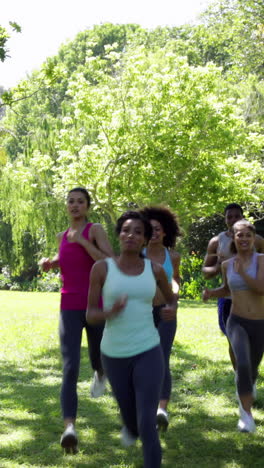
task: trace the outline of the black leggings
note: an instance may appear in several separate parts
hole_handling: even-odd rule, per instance
[[[163,320],[160,314],[162,309],[165,305],[153,306],[153,315],[154,323],[159,333],[160,338],[160,342],[163,353],[164,358],[165,370],[164,377],[162,385],[160,399],[163,400],[169,400],[171,394],[172,382],[170,368],[170,357],[177,326],[177,321],[176,319],[168,321]]]
[[[60,315],[59,331],[60,337],[61,350],[63,361],[63,379],[61,391],[61,403],[63,418],[76,418],[78,401],[77,392],[77,382],[79,374],[82,332],[84,327],[86,329],[88,344],[89,357],[93,370],[102,371],[100,351],[100,345],[103,333],[104,325],[96,326],[92,326],[87,324],[85,316],[86,310],[61,310]]]
[[[237,371],[237,386],[238,394],[242,396],[253,392],[253,384],[255,383],[258,373],[258,367],[261,361],[264,351],[264,320],[253,320],[240,317],[231,313],[227,321],[227,335],[232,347],[236,359]]]
[[[139,435],[143,445],[144,461],[144,468],[160,468],[161,464],[161,448],[156,426],[156,417],[164,371],[164,362],[161,347],[158,346],[150,350],[128,358],[113,358],[102,354],[102,360],[104,368],[119,406],[124,424],[133,435],[137,436]]]

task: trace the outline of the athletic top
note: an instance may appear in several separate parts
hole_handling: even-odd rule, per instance
[[[217,254],[227,259],[233,256],[230,249],[233,238],[229,236],[226,235],[226,230],[225,232],[221,232],[218,236],[218,243]]]
[[[81,245],[76,242],[70,242],[66,239],[69,229],[64,232],[60,246],[59,253],[59,264],[61,272],[62,285],[61,292],[61,310],[86,310],[87,305],[89,282],[91,269],[95,261]],[[92,223],[87,223],[82,233],[83,237],[88,240],[89,238],[89,233]]]
[[[235,258],[231,258],[227,266],[227,279],[228,285],[231,291],[237,291],[248,290],[249,288],[247,284],[242,277],[238,273],[234,271],[234,262]],[[253,278],[256,278],[257,274],[257,269],[258,263],[257,259],[259,254],[258,255],[255,251],[252,256],[251,261],[249,266],[246,270],[246,273]]]
[[[165,271],[168,281],[171,285],[172,282],[173,276],[173,270],[174,272],[173,266],[169,252],[167,248],[165,248],[165,260],[162,266]],[[142,252],[146,257],[147,253],[147,249],[145,247],[142,251]]]
[[[150,349],[158,345],[160,342],[159,334],[154,324],[152,312],[152,301],[155,295],[156,289],[156,281],[152,269],[151,261],[148,259],[144,259],[144,269],[142,273],[138,275],[128,275],[122,272],[118,267],[114,259],[107,257],[107,274],[103,289],[103,299],[105,310],[111,308],[115,301],[125,294],[128,297],[127,304],[121,313],[116,317],[106,320],[106,322],[101,343],[101,350],[106,356],[117,358],[123,358],[137,355]]]

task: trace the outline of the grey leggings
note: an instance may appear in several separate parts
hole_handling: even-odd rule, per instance
[[[258,367],[261,361],[264,351],[264,320],[252,320],[240,317],[231,313],[227,321],[227,335],[232,347],[236,359],[237,369],[237,386],[238,394],[242,396],[253,392],[253,384],[255,383],[258,373]]]
[[[77,382],[79,374],[81,348],[82,332],[85,327],[89,346],[88,351],[90,360],[93,370],[102,371],[100,348],[104,325],[94,326],[88,325],[85,318],[86,310],[61,310],[60,315],[59,333],[60,337],[61,350],[63,361],[63,379],[61,391],[61,403],[63,418],[76,418],[78,401],[77,394]]]

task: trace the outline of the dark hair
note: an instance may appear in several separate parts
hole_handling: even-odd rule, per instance
[[[150,206],[142,209],[141,213],[150,220],[155,220],[159,222],[164,230],[165,234],[163,241],[164,246],[173,248],[175,245],[177,237],[182,235],[176,215],[168,208],[164,206]]]
[[[236,209],[240,211],[242,216],[243,216],[243,210],[241,206],[239,204],[235,203],[231,203],[227,205],[224,210],[224,214],[225,216],[227,211],[232,209]]]
[[[123,226],[124,222],[130,219],[140,220],[143,223],[144,227],[144,236],[148,243],[152,235],[152,227],[150,222],[141,212],[137,211],[127,211],[121,215],[117,221],[116,226],[116,233],[119,235]]]
[[[242,226],[249,229],[255,236],[256,232],[256,229],[254,225],[245,219],[242,219],[238,221],[232,226],[231,231],[233,235],[233,240],[231,244],[230,249],[232,253],[237,253],[237,250],[235,245],[234,238],[236,228],[239,228],[239,226]]]
[[[77,187],[73,189],[72,189],[68,192],[68,196],[71,194],[69,193],[76,192],[80,192],[84,195],[87,202],[87,207],[89,208],[91,203],[91,199],[89,194],[87,190],[85,188],[81,187]]]

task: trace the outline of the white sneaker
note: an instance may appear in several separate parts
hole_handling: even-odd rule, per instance
[[[128,429],[126,426],[123,426],[121,430],[121,443],[124,447],[128,447],[132,445],[136,442],[137,438],[137,437],[132,434]]]
[[[161,408],[158,408],[157,413],[156,422],[157,420],[157,426],[159,430],[161,430],[166,431],[168,427],[169,423],[168,418],[168,414],[165,409]]]
[[[252,395],[254,400],[258,399],[257,398],[257,392],[256,383],[253,384]],[[236,399],[239,403],[240,405],[240,400],[239,395],[237,389],[236,390]]]
[[[99,377],[97,370],[96,372],[95,370],[93,380],[90,389],[90,394],[92,398],[97,398],[103,395],[105,390],[106,386],[107,379],[105,375]]]
[[[68,453],[72,452],[75,453],[79,450],[77,450],[78,441],[77,434],[75,430],[74,425],[73,423],[70,423],[66,428],[61,437],[60,442],[61,445],[65,450]]]
[[[251,414],[247,412],[240,406],[240,418],[238,422],[238,426],[237,427],[240,432],[251,432],[249,433],[255,432],[256,428],[256,426],[253,418]]]

